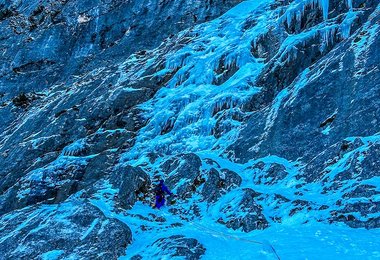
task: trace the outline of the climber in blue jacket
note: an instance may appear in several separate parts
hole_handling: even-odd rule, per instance
[[[173,195],[173,194],[165,185],[163,180],[160,180],[159,184],[157,185],[155,190],[156,196],[156,200],[155,207],[159,209],[164,205],[165,205],[165,194]]]

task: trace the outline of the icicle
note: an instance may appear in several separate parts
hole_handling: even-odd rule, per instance
[[[287,18],[286,16],[287,20],[286,19],[288,27],[292,26],[291,25],[292,17],[292,13],[291,12],[287,12]]]
[[[323,44],[320,46],[324,48],[323,49],[327,46],[329,45],[328,40],[328,30],[326,29],[324,30],[319,32],[323,40]]]
[[[348,38],[350,34],[350,31],[351,27],[349,23],[349,25],[345,24],[344,26],[342,23],[341,29],[342,35],[344,39]]]
[[[351,12],[353,7],[352,4],[352,0],[347,0],[347,4],[350,10]]]
[[[342,36],[344,39],[348,38],[350,35],[351,28],[352,24],[356,18],[356,13],[351,11],[349,11],[346,15],[346,16],[342,23],[341,24],[339,29],[340,29]]]
[[[328,46],[330,43],[334,43],[335,37],[334,39],[337,29],[339,29],[336,26],[332,27],[328,27],[324,29],[324,30],[319,33],[322,34],[323,42],[325,46],[324,47]]]
[[[324,21],[325,20],[329,19],[328,18],[329,4],[329,0],[319,0],[319,4],[322,10],[323,14]]]
[[[327,46],[329,45],[330,41],[330,36],[329,38],[330,34],[330,30],[328,28],[326,31],[325,29],[324,36],[324,40]]]

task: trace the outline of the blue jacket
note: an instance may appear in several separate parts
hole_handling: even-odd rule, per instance
[[[160,196],[164,196],[165,194],[166,193],[170,195],[172,195],[172,192],[168,189],[166,185],[162,183],[161,183],[157,185],[156,191],[156,195]]]

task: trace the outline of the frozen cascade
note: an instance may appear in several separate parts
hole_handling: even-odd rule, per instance
[[[252,4],[252,1],[247,1],[245,9],[240,8],[240,13],[238,17],[234,11],[229,12],[217,19],[206,24],[197,26],[190,31],[183,32],[179,38],[186,38],[188,34],[197,36],[185,41],[189,42],[179,49],[166,55],[166,66],[162,71],[175,71],[174,75],[164,88],[159,90],[155,98],[139,107],[145,112],[145,117],[150,119],[148,123],[140,132],[136,146],[126,155],[125,160],[136,158],[141,151],[164,150],[168,150],[168,146],[184,151],[199,151],[199,141],[192,141],[194,134],[204,139],[201,146],[210,149],[219,142],[212,134],[217,121],[216,117],[219,112],[226,109],[238,109],[243,102],[259,90],[249,85],[260,72],[264,65],[263,61],[255,59],[251,53],[251,49],[268,31],[268,22],[276,23],[276,17],[266,17],[266,13],[260,14],[256,17],[257,24],[247,30],[241,30],[248,17],[252,17],[255,8],[259,3]],[[325,46],[321,45],[322,50],[329,45],[334,44],[334,39],[337,29],[341,31],[344,38],[348,36],[350,26],[354,19],[354,15],[347,15],[347,19],[339,26],[322,23],[306,31],[296,35],[289,35],[280,48],[280,61],[289,62],[296,59],[298,54],[297,43],[305,45],[306,39],[313,37],[322,37]],[[285,18],[289,24],[295,15],[297,20],[301,19],[307,6],[322,8],[324,20],[328,19],[329,0],[303,0],[292,3],[285,13],[279,18],[281,22]],[[217,77],[222,77],[215,72],[221,64],[225,69],[229,69],[233,66],[237,68],[237,72],[221,85],[217,86],[212,84]],[[229,118],[223,118],[233,124],[240,124]],[[145,140],[152,140],[148,145]]]
[[[263,67],[263,63],[255,59],[251,53],[251,43],[258,37],[268,31],[266,13],[260,14],[257,25],[247,30],[242,29],[246,20],[260,3],[256,1],[247,1],[244,5],[245,9],[240,8],[239,16],[232,10],[221,17],[207,24],[196,26],[191,33],[198,35],[186,45],[175,52],[167,54],[165,70],[178,70],[165,87],[160,89],[155,98],[140,106],[149,122],[140,132],[135,147],[126,155],[126,161],[135,158],[142,152],[157,151],[165,153],[170,145],[170,151],[194,151],[210,149],[219,142],[213,135],[213,130],[217,122],[217,113],[224,110],[238,109],[251,96],[259,90],[250,85]],[[238,71],[218,87],[212,84],[216,76],[216,70],[221,62],[226,69],[236,66]],[[238,130],[238,122],[232,122],[231,113],[227,113],[226,121],[230,121]],[[194,136],[198,136],[199,140],[195,140]],[[218,32],[214,27],[221,28]],[[224,146],[228,145],[227,141]]]

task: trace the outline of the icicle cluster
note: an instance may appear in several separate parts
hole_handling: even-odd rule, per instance
[[[298,0],[300,1],[295,1],[286,11],[284,15],[280,18],[280,22],[284,23],[285,21],[288,26],[291,26],[291,24],[294,19],[299,23],[304,15],[304,14],[307,7],[316,8],[318,8],[317,7],[321,9],[323,14],[323,19],[326,20],[328,19],[329,7],[329,0]],[[351,12],[353,8],[352,1],[353,0],[347,0],[348,1],[346,3]]]

